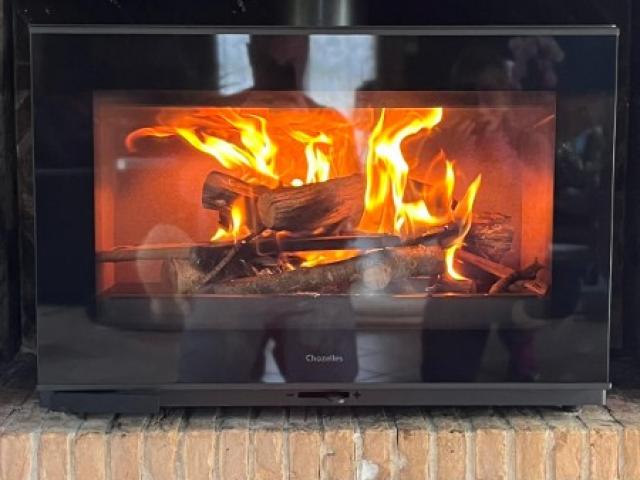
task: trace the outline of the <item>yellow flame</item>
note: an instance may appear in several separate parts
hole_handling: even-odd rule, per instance
[[[359,250],[328,250],[324,251],[312,251],[296,252],[295,256],[303,259],[303,262],[299,265],[303,268],[310,268],[322,264],[333,263],[355,257],[363,253]]]
[[[459,228],[460,234],[458,238],[460,243],[469,231],[472,225],[473,207],[477,193],[481,183],[481,175],[478,175],[467,189],[462,199],[457,204],[452,215]]]
[[[291,136],[300,142],[305,144],[305,155],[307,163],[307,169],[306,182],[307,184],[326,181],[330,178],[331,166],[331,158],[323,152],[319,147],[321,145],[331,145],[333,140],[323,133],[316,136],[312,136],[300,131],[294,131]]]
[[[472,223],[472,209],[481,181],[481,175],[478,175],[468,188],[462,200],[457,204],[453,214],[454,219],[459,229],[459,233],[452,246],[445,250],[445,260],[447,273],[453,280],[469,280],[465,276],[456,271],[454,263],[456,251],[460,248],[464,239],[470,230]]]
[[[208,118],[198,116],[188,117],[181,123],[175,126],[163,126],[143,128],[130,133],[125,141],[129,148],[133,149],[134,141],[138,138],[148,136],[160,137],[179,136],[198,150],[213,157],[226,169],[245,181],[262,185],[273,188],[279,184],[275,160],[277,148],[267,133],[266,119],[258,115],[248,114],[241,115],[232,109],[221,109],[218,118],[235,129],[239,134],[239,144],[209,133],[210,130],[226,131]]]
[[[354,173],[357,169],[357,157],[348,147],[353,128],[338,117],[323,114],[323,108],[311,111],[281,114],[251,109],[216,108],[212,109],[197,109],[187,115],[181,114],[164,118],[159,126],[141,128],[130,133],[126,140],[127,147],[133,151],[135,140],[141,137],[164,137],[177,136],[199,151],[213,157],[231,175],[253,184],[273,188],[283,185],[300,186],[329,180],[338,176]],[[445,253],[448,274],[455,280],[465,279],[455,269],[455,256],[471,226],[473,205],[481,182],[480,175],[470,184],[460,201],[453,208],[456,179],[456,165],[441,151],[433,158],[424,181],[410,178],[411,169],[402,150],[405,140],[419,134],[427,134],[443,120],[443,107],[394,110],[382,109],[369,136],[365,170],[364,211],[357,228],[362,232],[394,234],[406,239],[419,237],[432,227],[455,223],[459,233]],[[231,224],[228,230],[220,226],[212,237],[211,241],[230,240],[237,241],[251,233],[248,223],[248,205],[243,201],[236,201],[231,207]],[[356,256],[358,251],[306,252],[298,255],[304,257],[303,268]],[[275,162],[279,149],[288,155],[279,163]],[[268,122],[271,129],[274,141],[267,130]],[[299,129],[300,124],[305,126],[305,132]]]
[[[397,233],[406,237],[420,234],[420,226],[429,226],[441,223],[431,215],[424,200],[413,202],[405,202],[404,198],[408,179],[409,167],[404,157],[401,146],[405,139],[423,130],[430,130],[441,121],[443,111],[441,107],[426,109],[424,114],[404,125],[393,124],[385,127],[385,109],[382,110],[380,117],[369,138],[369,148],[366,164],[366,173],[365,208],[360,224],[362,230],[380,233]]]
[[[218,137],[202,132],[199,135],[195,129],[177,128],[175,132],[197,149],[214,157],[228,170],[239,169],[243,172],[241,176],[244,180],[259,180],[260,183],[270,187],[279,185],[279,178],[275,171],[275,156],[277,149],[266,132],[266,120],[260,116],[252,115],[242,116],[230,110],[223,118],[239,131],[242,147]]]
[[[456,244],[451,247],[445,250],[445,258],[446,272],[448,276],[454,280],[461,281],[468,278],[456,271],[454,263],[456,251],[460,248],[460,244]]]
[[[220,226],[209,241],[213,242],[220,241],[228,241],[232,240],[235,242],[249,235],[250,231],[246,224],[246,207],[244,198],[240,197],[232,203],[231,214],[231,228],[228,230]]]
[[[447,272],[454,280],[462,280],[466,278],[457,272],[454,265],[455,253],[462,243],[471,226],[472,209],[480,183],[479,175],[468,188],[462,200],[453,208],[453,196],[456,178],[454,163],[446,159],[443,151],[435,156],[432,168],[444,161],[444,176],[432,185],[419,187],[418,190],[424,190],[417,200],[405,201],[409,179],[409,166],[405,159],[401,148],[404,140],[422,131],[430,131],[442,120],[443,108],[433,108],[425,110],[421,116],[408,122],[404,121],[385,125],[386,109],[382,110],[379,118],[369,138],[369,148],[366,165],[365,210],[359,226],[361,230],[380,233],[395,233],[404,238],[415,238],[426,232],[427,227],[455,223],[460,233],[445,253]]]

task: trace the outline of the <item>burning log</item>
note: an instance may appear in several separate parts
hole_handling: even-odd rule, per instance
[[[347,223],[353,228],[358,224],[363,210],[364,184],[362,177],[358,175],[331,179],[324,182],[309,184],[298,187],[282,187],[259,194],[257,201],[257,208],[260,219],[266,227],[276,230],[301,231],[313,231],[321,227]]]
[[[257,255],[264,256],[276,256],[281,253],[304,251],[333,250],[350,249],[367,250],[381,248],[397,247],[403,244],[402,240],[399,236],[376,234],[353,234],[347,235],[302,237],[296,236],[280,236],[282,237],[259,235],[252,238],[248,237],[240,241],[242,248],[240,255],[244,257]],[[149,260],[187,259],[193,257],[200,258],[217,258],[224,254],[236,244],[232,241],[132,246],[122,246],[109,250],[96,252],[96,261],[103,263]],[[431,242],[446,245],[450,232],[447,226],[430,228],[424,235],[410,241],[409,244],[427,243]]]
[[[456,253],[457,259],[481,269],[499,278],[492,286],[489,291],[490,294],[509,292],[515,293],[519,293],[527,291],[535,293],[539,295],[545,295],[548,291],[548,271],[536,260],[530,265],[521,270],[515,270],[507,266],[492,261],[474,254],[464,249]]]
[[[542,268],[535,274],[535,279],[531,280],[526,280],[522,281],[522,286],[526,289],[534,292],[540,295],[545,295],[548,293],[550,281],[550,271],[546,268]]]
[[[202,196],[202,204],[204,208],[215,210],[219,211],[220,221],[227,229],[231,224],[231,208],[234,202],[239,198],[243,198],[255,201],[258,196],[268,190],[266,187],[252,185],[234,177],[213,170],[207,177],[203,185]]]
[[[255,252],[250,243],[254,237],[250,237],[226,247],[226,252],[221,256],[221,250],[217,249],[212,252],[205,250],[198,251],[194,250],[188,258],[169,258],[162,264],[162,277],[164,282],[169,285],[172,291],[179,294],[195,293],[205,285],[222,276],[226,278],[248,275],[244,268],[247,258],[231,266],[231,263],[241,251],[248,258],[254,258]]]
[[[244,198],[256,205],[260,223],[269,229],[295,231],[313,231],[321,227],[326,227],[346,223],[352,228],[357,225],[363,210],[364,184],[360,175],[330,179],[324,182],[304,185],[297,187],[280,187],[273,189],[251,185],[234,177],[215,171],[209,174],[203,186],[202,203],[205,208],[216,210],[220,213],[221,222],[228,227],[231,220],[231,207],[238,198]]]
[[[385,287],[391,280],[423,275],[439,275],[444,269],[444,259],[442,249],[437,246],[418,245],[379,250],[350,259],[339,262],[317,266],[312,268],[304,268],[267,276],[258,276],[236,279],[218,283],[211,286],[210,290],[217,294],[263,294],[334,291],[337,286],[348,286],[359,281],[364,281],[370,287]]]
[[[442,275],[438,280],[435,288],[436,292],[443,293],[465,293],[469,294],[477,292],[477,288],[476,283],[472,280],[468,279],[462,280],[455,280],[446,275]]]
[[[475,254],[464,249],[461,249],[456,252],[456,258],[464,263],[467,263],[476,267],[497,277],[506,277],[514,273],[514,270],[511,268]]]
[[[215,171],[209,174],[203,186],[202,203],[205,208],[217,210],[224,226],[228,228],[231,220],[231,206],[239,198],[244,198],[257,209],[259,224],[274,230],[285,230],[293,232],[311,232],[319,228],[345,224],[352,229],[358,224],[364,208],[364,181],[360,175],[336,178],[323,182],[293,187],[281,187],[274,189],[251,185],[234,177]],[[467,249],[481,256],[497,262],[511,249],[514,232],[510,217],[497,212],[479,212],[474,214],[472,226],[466,237]],[[421,191],[429,186],[422,186]],[[250,213],[255,208],[248,208]]]
[[[509,290],[509,287],[519,281],[530,280],[534,280],[539,270],[541,270],[544,266],[537,261],[537,258],[534,262],[521,270],[513,271],[510,274],[503,277],[493,284],[489,290],[489,294],[493,294],[502,293]],[[523,290],[527,287],[523,282],[522,286]]]
[[[511,250],[514,234],[513,226],[511,223],[511,217],[497,212],[479,212],[473,214],[473,221],[469,232],[465,238],[466,248],[470,251],[495,262],[501,261],[505,254]]]

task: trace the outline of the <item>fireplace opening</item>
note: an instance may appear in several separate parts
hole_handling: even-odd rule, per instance
[[[555,131],[555,96],[547,92],[357,92],[355,106],[344,112],[310,103],[296,92],[253,92],[249,95],[211,98],[175,104],[179,95],[160,102],[142,93],[95,93],[94,106],[96,283],[100,295],[219,296],[270,295],[514,296],[543,296],[550,293]]]

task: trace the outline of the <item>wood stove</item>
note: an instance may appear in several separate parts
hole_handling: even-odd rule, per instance
[[[522,28],[205,28],[37,26],[31,27],[37,244],[39,386],[44,404],[56,409],[146,411],[165,406],[222,405],[312,405],[575,404],[603,402],[608,383],[608,340],[617,29],[613,27]]]

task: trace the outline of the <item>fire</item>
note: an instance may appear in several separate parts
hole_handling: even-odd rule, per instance
[[[232,241],[236,242],[246,237],[251,233],[246,224],[246,211],[247,213],[245,202],[240,196],[232,205],[231,212],[231,226],[229,230],[222,227],[219,227],[210,240],[213,242],[218,241]]]
[[[423,192],[422,198],[411,201],[405,200],[409,182],[409,168],[401,148],[403,141],[409,137],[423,131],[429,132],[442,120],[443,108],[429,108],[421,115],[407,122],[405,118],[392,122],[385,121],[386,112],[384,108],[369,138],[369,148],[366,165],[366,177],[365,210],[359,226],[362,231],[399,234],[402,238],[416,238],[425,233],[429,227],[455,223],[459,233],[445,253],[447,272],[452,279],[462,280],[466,278],[455,270],[454,263],[455,252],[459,248],[471,226],[473,205],[481,180],[479,175],[470,185],[461,201],[453,208],[453,196],[456,176],[453,162],[447,160],[443,152],[437,155],[433,162],[432,167],[444,161],[444,176],[434,184],[414,187]]]
[[[303,268],[310,268],[322,264],[333,263],[355,257],[363,253],[359,250],[328,250],[324,251],[314,251],[296,252],[295,256],[304,260],[299,266]]]
[[[420,235],[420,228],[447,223],[442,219],[432,216],[424,199],[412,202],[405,202],[405,191],[407,187],[409,168],[400,147],[406,138],[416,134],[422,130],[430,130],[440,122],[442,117],[442,108],[427,109],[426,115],[411,120],[407,125],[402,122],[394,122],[385,126],[385,109],[382,110],[380,117],[369,138],[369,149],[366,164],[366,176],[365,211],[360,223],[361,230],[383,233],[392,232],[407,237]]]
[[[266,187],[295,186],[322,182],[361,171],[354,143],[353,124],[329,109],[216,108],[212,107],[165,113],[156,126],[143,128],[131,132],[126,139],[127,148],[134,150],[138,141],[145,137],[177,137],[198,151],[214,159],[229,174],[249,183]],[[454,225],[458,233],[445,252],[447,272],[452,279],[461,280],[466,278],[455,270],[455,252],[461,247],[472,223],[473,206],[481,181],[478,174],[457,204],[454,198],[457,177],[455,165],[442,150],[430,162],[429,170],[424,178],[417,178],[406,159],[402,146],[409,139],[428,134],[441,123],[444,111],[442,107],[408,109],[382,109],[377,120],[372,115],[365,130],[370,130],[364,172],[365,183],[364,208],[357,230],[367,233],[395,234],[406,240],[418,238],[435,226]],[[231,226],[227,229],[219,227],[210,241],[237,241],[250,235],[248,205],[238,199],[231,207]],[[304,258],[302,268],[342,260],[360,254],[357,250],[342,251],[304,252],[295,255]]]
[[[326,134],[322,133],[314,137],[300,131],[294,131],[292,134],[293,138],[305,144],[305,155],[307,162],[307,167],[306,184],[326,181],[330,178],[331,166],[331,158],[320,149],[320,145],[332,145],[332,140]]]
[[[315,108],[257,108],[206,107],[195,109],[166,109],[158,116],[158,125],[138,129],[128,134],[125,143],[129,151],[135,151],[140,141],[145,138],[158,138],[177,137],[196,150],[212,158],[230,175],[252,184],[274,188],[281,186],[292,186],[325,181],[331,178],[357,173],[359,167],[353,137],[353,125],[338,113],[329,109]]]
[[[158,137],[179,136],[196,149],[216,158],[224,168],[230,171],[243,180],[273,188],[279,184],[279,178],[275,170],[275,158],[278,150],[266,131],[266,119],[258,115],[248,114],[242,115],[231,109],[224,109],[215,119],[205,114],[195,114],[184,118],[175,125],[139,129],[129,134],[126,139],[126,144],[130,150],[135,150],[134,143],[138,138],[151,136]],[[239,132],[239,142],[235,143],[218,135],[211,135],[209,131],[230,133]]]

